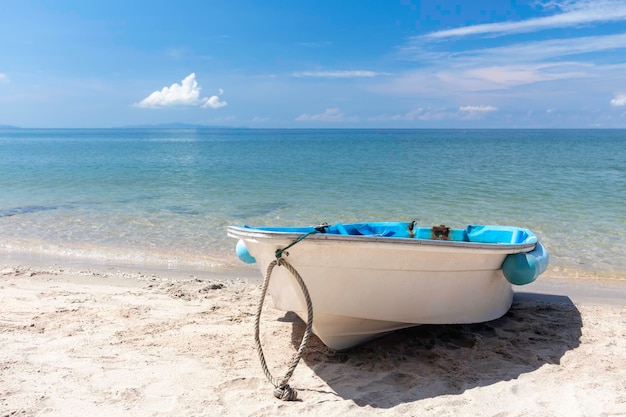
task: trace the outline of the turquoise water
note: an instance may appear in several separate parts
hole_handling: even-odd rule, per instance
[[[527,227],[534,231],[551,253],[550,274],[570,276],[609,276],[626,278],[626,130],[355,130],[157,129],[20,129],[0,131],[0,255],[21,253],[118,263],[143,263],[172,268],[227,269],[237,265],[233,250],[235,242],[226,236],[225,227],[231,224],[268,225],[307,225],[329,222],[418,220],[421,225],[441,224],[458,227],[471,223],[502,224]]]

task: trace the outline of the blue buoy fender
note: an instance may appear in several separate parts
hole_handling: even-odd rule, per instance
[[[505,277],[510,283],[517,285],[524,285],[533,282],[539,275],[545,271],[548,265],[549,259],[547,250],[538,242],[533,251],[526,253],[520,253],[508,255],[505,260],[502,266],[502,270]]]
[[[241,261],[245,263],[252,264],[256,262],[256,260],[249,252],[246,246],[244,241],[240,239],[237,243],[236,246],[236,253],[238,257]]]

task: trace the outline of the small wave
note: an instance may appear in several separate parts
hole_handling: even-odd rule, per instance
[[[52,205],[53,206],[37,205],[30,205],[28,206],[17,207],[6,209],[0,209],[0,217],[9,217],[17,215],[37,213],[38,212],[55,210],[60,208],[60,206]]]

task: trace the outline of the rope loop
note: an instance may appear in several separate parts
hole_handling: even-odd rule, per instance
[[[291,377],[303,354],[309,339],[312,332],[313,314],[313,309],[312,304],[308,290],[300,275],[294,267],[279,255],[277,250],[277,258],[269,264],[264,280],[261,297],[257,311],[255,323],[255,344],[261,363],[262,368],[267,378],[275,387],[274,394],[275,397],[284,401],[293,401],[297,399],[297,391],[288,385],[288,381]],[[271,276],[273,269],[277,266],[283,266],[289,270],[299,284],[307,305],[307,325],[299,348],[297,352],[294,356],[286,374],[280,381],[274,378],[268,368],[263,352],[260,340],[260,320],[263,304],[265,299]],[[300,239],[292,244],[292,245],[300,241]]]

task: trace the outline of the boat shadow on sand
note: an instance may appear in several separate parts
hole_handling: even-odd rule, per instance
[[[565,353],[579,346],[582,326],[581,314],[570,299],[564,296],[517,293],[512,306],[508,313],[499,319],[484,323],[461,325],[424,325],[398,331],[346,351],[334,351],[328,348],[315,336],[311,337],[303,360],[340,398],[353,400],[358,406],[369,406],[377,408],[390,408],[400,404],[443,395],[456,395],[470,389],[515,379],[522,374],[531,372],[546,364],[558,364]],[[281,321],[292,321],[292,342],[297,350],[306,325],[294,314],[288,313]],[[306,387],[297,387],[305,396]]]

